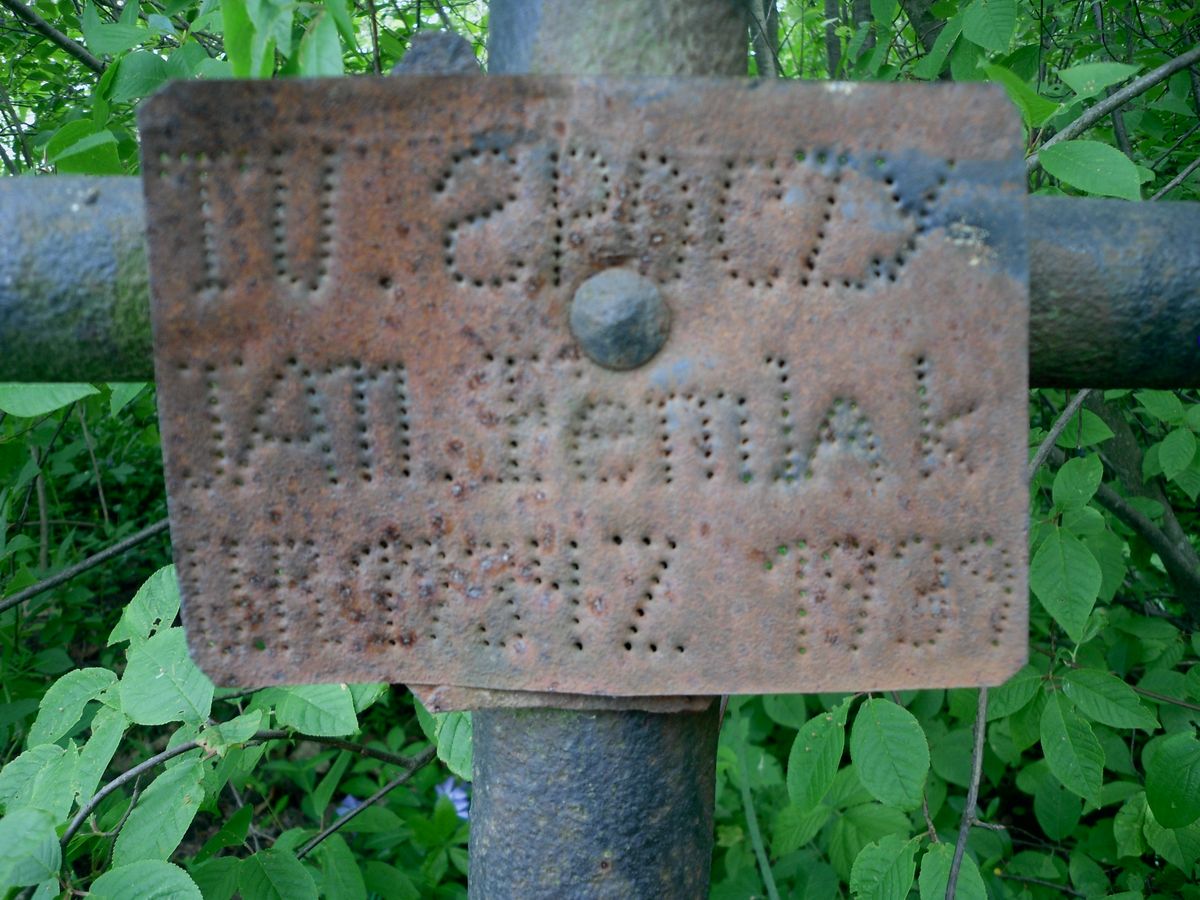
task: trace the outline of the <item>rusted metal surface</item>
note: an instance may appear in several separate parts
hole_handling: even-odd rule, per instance
[[[158,386],[174,540],[193,655],[220,684],[382,680],[499,689],[623,696],[890,688],[1000,682],[1025,658],[1026,263],[1020,129],[1002,93],[987,87],[769,84],[725,81],[442,78],[435,98],[416,80],[179,84],[142,109]],[[652,361],[630,372],[605,370],[580,353],[567,324],[571,297],[585,278],[620,267],[656,282],[671,313],[670,337]]]

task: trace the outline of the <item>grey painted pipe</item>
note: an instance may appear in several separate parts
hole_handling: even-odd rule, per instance
[[[1031,321],[1029,365],[1031,384],[1040,387],[1183,387],[1200,384],[1200,202],[1131,203],[1119,200],[1031,197],[1029,215]],[[141,187],[136,178],[0,178],[0,212],[15,227],[0,230],[0,381],[133,381],[153,379]]]

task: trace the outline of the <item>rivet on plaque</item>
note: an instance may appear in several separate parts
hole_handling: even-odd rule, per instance
[[[980,84],[914,85],[860,84],[843,93],[804,83],[491,77],[442,81],[435,95],[389,80],[176,83],[141,107],[160,412],[185,625],[196,660],[220,684],[381,681],[616,696],[874,690],[1001,683],[1026,653],[1026,371],[1028,305],[1022,128],[1001,88]]]

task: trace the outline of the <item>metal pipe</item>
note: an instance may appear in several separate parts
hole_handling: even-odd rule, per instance
[[[1031,197],[1028,222],[1031,273],[1030,380],[1035,387],[1168,387],[1200,385],[1200,202],[1131,203],[1119,200]],[[20,226],[0,231],[0,381],[137,381],[153,379],[141,186],[136,178],[0,178],[0,210]]]

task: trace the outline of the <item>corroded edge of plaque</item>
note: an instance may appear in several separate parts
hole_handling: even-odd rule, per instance
[[[416,84],[416,79],[176,84],[141,110],[159,398],[173,535],[191,652],[218,684],[379,681],[618,696],[881,689],[1000,683],[1026,658],[1026,356],[1028,312],[1022,131],[1009,103],[995,86],[802,84],[735,81],[461,77]],[[568,326],[570,301],[583,281],[607,270],[627,270],[656,285],[671,315],[666,341],[644,365],[620,372],[594,364]]]

